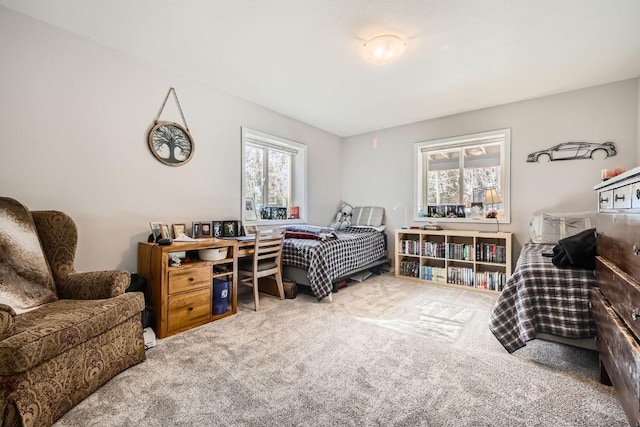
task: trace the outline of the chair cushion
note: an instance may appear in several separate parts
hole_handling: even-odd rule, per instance
[[[97,336],[119,324],[144,309],[144,298],[142,293],[132,292],[112,298],[100,300],[59,300],[15,317],[15,322],[12,335],[0,342],[0,375],[10,375],[22,372]]]
[[[57,299],[53,278],[40,243],[36,227],[28,209],[14,199],[1,197],[0,202],[0,247],[2,251],[0,258],[0,301],[14,309],[16,313],[20,314]]]

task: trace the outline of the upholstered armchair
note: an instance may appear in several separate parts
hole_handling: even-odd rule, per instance
[[[14,199],[0,198],[0,426],[49,426],[75,405],[119,373],[146,359],[142,333],[141,312],[144,307],[144,296],[139,292],[124,293],[131,276],[125,271],[75,272],[74,259],[77,243],[77,228],[70,217],[59,211],[30,211]]]

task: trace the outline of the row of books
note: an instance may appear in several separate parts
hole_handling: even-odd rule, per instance
[[[419,277],[424,280],[454,284],[490,290],[502,291],[506,282],[506,274],[502,272],[474,272],[472,268],[460,267],[444,267],[424,266],[420,267],[418,261],[402,261],[400,264],[400,274],[404,276],[413,277]]]
[[[423,256],[471,261],[474,260],[484,262],[506,263],[507,255],[505,246],[495,244],[477,243],[474,249],[474,245],[458,243],[449,243],[425,241],[413,240],[400,240],[400,251],[402,254]]]
[[[500,245],[494,244],[476,243],[476,260],[479,261],[486,262],[505,263],[507,256],[506,251],[506,247]]]
[[[418,261],[405,261],[400,262],[398,267],[400,275],[410,277],[419,277],[420,265]]]

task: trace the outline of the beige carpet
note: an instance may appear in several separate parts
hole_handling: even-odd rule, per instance
[[[597,353],[558,344],[535,341],[510,356],[487,329],[488,316],[495,298],[488,294],[462,289],[423,285],[382,275],[349,286],[335,295],[333,302],[319,302],[306,295],[283,301],[263,295],[259,312],[252,311],[252,294],[241,295],[239,314],[163,340],[147,352],[149,360],[122,373],[65,415],[55,426],[295,426],[627,426],[626,419],[612,389],[597,383]]]

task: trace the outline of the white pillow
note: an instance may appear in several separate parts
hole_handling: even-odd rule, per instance
[[[586,212],[564,213],[546,213],[533,217],[530,222],[531,239],[533,243],[541,243],[556,244],[561,239],[577,234],[581,232],[595,227],[595,212],[591,211]]]

